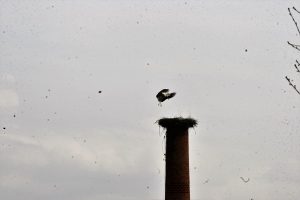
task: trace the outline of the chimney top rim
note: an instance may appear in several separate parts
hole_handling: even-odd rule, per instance
[[[196,119],[190,118],[176,117],[174,118],[162,118],[157,121],[159,126],[160,126],[166,129],[186,129],[196,127],[198,123]]]

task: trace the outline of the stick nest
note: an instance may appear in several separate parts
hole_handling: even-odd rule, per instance
[[[158,120],[158,125],[166,129],[186,129],[196,127],[198,123],[197,120],[196,120],[192,118],[187,118],[177,117],[173,118],[163,118]]]

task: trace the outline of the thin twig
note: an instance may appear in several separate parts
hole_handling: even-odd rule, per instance
[[[294,64],[294,66],[296,69],[299,74],[300,72],[300,71],[296,64]]]
[[[300,71],[298,67],[300,67],[300,64],[298,60],[296,58],[296,64],[294,64],[295,69],[296,67],[297,72],[299,72],[300,74]]]
[[[294,6],[293,8],[294,10],[300,14],[300,10],[299,12]]]
[[[295,84],[292,84],[292,81],[290,80],[291,79],[286,76],[285,77],[286,79],[289,83],[289,85],[293,87],[296,92],[300,95],[300,91],[297,89]]]
[[[297,29],[298,34],[300,37],[300,30],[298,24],[293,15],[293,13],[292,13],[290,8],[288,8],[289,15],[290,15]],[[288,82],[291,87],[293,87],[293,88],[300,96],[300,91],[297,89],[296,84],[291,83],[294,81],[289,78],[290,77],[285,76],[285,78]],[[295,49],[299,51],[300,51],[300,45],[298,45],[291,43],[288,41],[287,40],[288,45],[289,45]],[[296,65],[295,63],[294,66],[297,72],[300,73],[299,67],[300,69],[300,64],[297,59],[296,61]],[[300,14],[300,11],[298,10],[294,7],[291,8],[297,13]]]
[[[295,19],[294,18],[293,14],[291,12],[290,8],[288,8],[289,14],[291,17],[296,27],[300,37],[300,29],[299,29],[298,25]],[[293,7],[294,8],[294,7]],[[295,9],[294,10],[295,10]]]
[[[293,44],[288,41],[287,42],[288,44],[297,50],[300,51],[300,45]]]

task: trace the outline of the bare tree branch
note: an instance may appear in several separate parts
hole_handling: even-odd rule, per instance
[[[300,45],[293,44],[288,41],[287,42],[288,44],[297,50],[300,51]]]
[[[300,73],[299,66],[300,68],[300,64],[298,60],[296,58],[296,64],[294,64],[295,69],[296,67],[296,72]]]
[[[295,87],[297,86],[292,83],[292,80],[290,80],[290,77],[289,79],[286,75],[285,77],[287,81],[288,81],[290,86],[293,87],[296,92],[300,95],[300,91]]]
[[[289,15],[290,15],[297,29],[298,34],[300,37],[300,30],[297,22],[294,17],[293,13],[300,14],[300,11],[298,10],[294,7],[292,7],[293,10],[290,9],[292,8],[288,8]],[[296,84],[293,83],[293,79],[292,81],[288,76],[285,76],[285,78],[288,82],[291,87],[300,95],[300,91],[297,89]],[[300,51],[300,45],[295,44],[288,41],[287,40],[288,45],[289,45],[295,49],[299,51]],[[295,62],[294,66],[296,70],[296,72],[300,73],[300,63],[296,58],[296,64]]]
[[[297,29],[297,30],[300,37],[300,30],[296,21],[294,18],[293,14],[291,12],[290,8],[288,8],[289,14],[291,17]],[[298,12],[298,9],[297,11],[294,7],[292,8]]]
[[[300,14],[300,10],[299,12],[294,6],[293,8],[294,10]]]
[[[300,71],[296,64],[294,64],[294,68],[295,67],[297,71],[296,72],[300,73]]]

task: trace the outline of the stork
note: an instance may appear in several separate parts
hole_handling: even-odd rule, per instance
[[[175,96],[177,94],[174,92],[170,93],[169,90],[170,89],[162,89],[156,96],[156,97],[159,102],[159,105],[160,107],[162,102]]]

